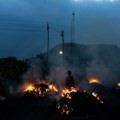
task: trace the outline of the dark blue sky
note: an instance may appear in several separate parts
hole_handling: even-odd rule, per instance
[[[34,56],[42,52],[46,52],[46,43],[47,39],[46,32],[46,27],[47,21],[50,25],[50,46],[52,47],[61,42],[60,32],[63,28],[65,32],[65,42],[70,42],[70,26],[72,18],[72,12],[75,11],[75,42],[83,44],[116,44],[120,47],[120,0],[64,0],[0,0],[0,57],[14,56],[18,58],[25,58]]]

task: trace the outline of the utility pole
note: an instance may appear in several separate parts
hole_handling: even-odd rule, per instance
[[[63,29],[60,35],[62,38],[62,46],[63,58],[63,64],[64,62],[64,32]]]
[[[73,62],[73,43],[75,42],[74,39],[74,20],[75,22],[74,18],[75,14],[73,11],[72,15],[71,28],[71,62]]]
[[[47,24],[47,62],[49,59],[49,32],[50,28],[48,22]]]
[[[73,36],[72,40],[73,38],[73,43],[75,43],[74,38],[74,31],[75,33],[74,28],[74,20],[75,22],[74,18],[75,14],[74,11],[72,14],[73,18],[72,22],[73,26]]]
[[[74,32],[74,27],[75,17],[74,19],[75,13],[73,11],[72,16],[71,29],[71,43],[74,43],[74,36],[75,30]]]

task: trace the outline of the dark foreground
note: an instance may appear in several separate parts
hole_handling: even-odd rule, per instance
[[[118,107],[114,106],[114,108],[112,105],[108,106],[106,104],[106,106],[103,110],[96,113],[92,115],[88,115],[80,116],[79,115],[75,116],[63,116],[57,113],[54,108],[53,105],[53,101],[48,98],[49,97],[36,99],[31,98],[21,97],[13,97],[4,101],[0,101],[0,120],[119,120],[120,110],[119,104]]]

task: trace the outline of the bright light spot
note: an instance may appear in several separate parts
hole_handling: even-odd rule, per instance
[[[63,51],[59,51],[59,54],[62,55],[63,53]]]

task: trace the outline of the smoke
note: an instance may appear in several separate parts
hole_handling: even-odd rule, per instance
[[[30,69],[27,71],[23,77],[23,83],[29,82],[36,83],[43,82],[48,82],[52,84],[55,84],[59,90],[60,91],[65,87],[65,83],[67,75],[67,71],[70,70],[72,71],[72,76],[74,77],[75,85],[80,89],[88,89],[88,83],[90,78],[95,78],[99,80],[103,85],[111,87],[115,85],[115,84],[119,82],[119,78],[120,76],[119,72],[120,64],[119,60],[120,58],[119,49],[117,46],[111,45],[82,45],[74,44],[74,46],[75,50],[72,52],[75,52],[72,57],[73,57],[73,61],[71,64],[71,61],[69,59],[71,58],[70,49],[70,44],[65,44],[65,54],[64,63],[63,60],[63,56],[59,54],[59,51],[61,47],[61,45],[59,45],[49,51],[49,64],[46,60],[45,62],[38,57],[33,58],[29,60]]]
[[[60,66],[62,67],[53,67],[50,71],[50,75],[46,77],[51,80],[50,81],[50,82],[56,85],[57,85],[57,86],[59,90],[59,91],[63,91],[62,90],[65,86],[66,78],[67,72],[67,68]]]
[[[116,54],[116,51],[120,51],[119,50],[117,46],[107,45],[93,45],[95,46],[88,47],[87,51],[86,52],[87,55],[91,57],[91,62],[89,62],[87,67],[86,68],[86,72],[87,78],[91,78],[94,77],[98,78],[101,82],[102,84],[109,85],[113,85],[117,82],[119,82],[119,72],[118,74],[119,68],[119,60],[117,59],[120,59],[120,54]]]
[[[42,71],[36,64],[32,63],[32,66],[31,67],[23,77],[25,81],[31,82],[35,81],[33,82],[38,82],[39,81],[41,77]]]
[[[36,58],[38,57],[32,59],[28,62],[30,67],[28,71],[24,74],[22,78],[23,78],[23,81],[22,86],[27,83],[39,83],[43,82],[47,83],[54,84],[60,89],[58,90],[62,90],[65,85],[65,80],[67,73],[67,69],[65,67],[61,66],[62,67],[58,66],[60,67],[56,66],[50,64],[52,63],[48,63],[46,60],[44,61],[39,58]]]

